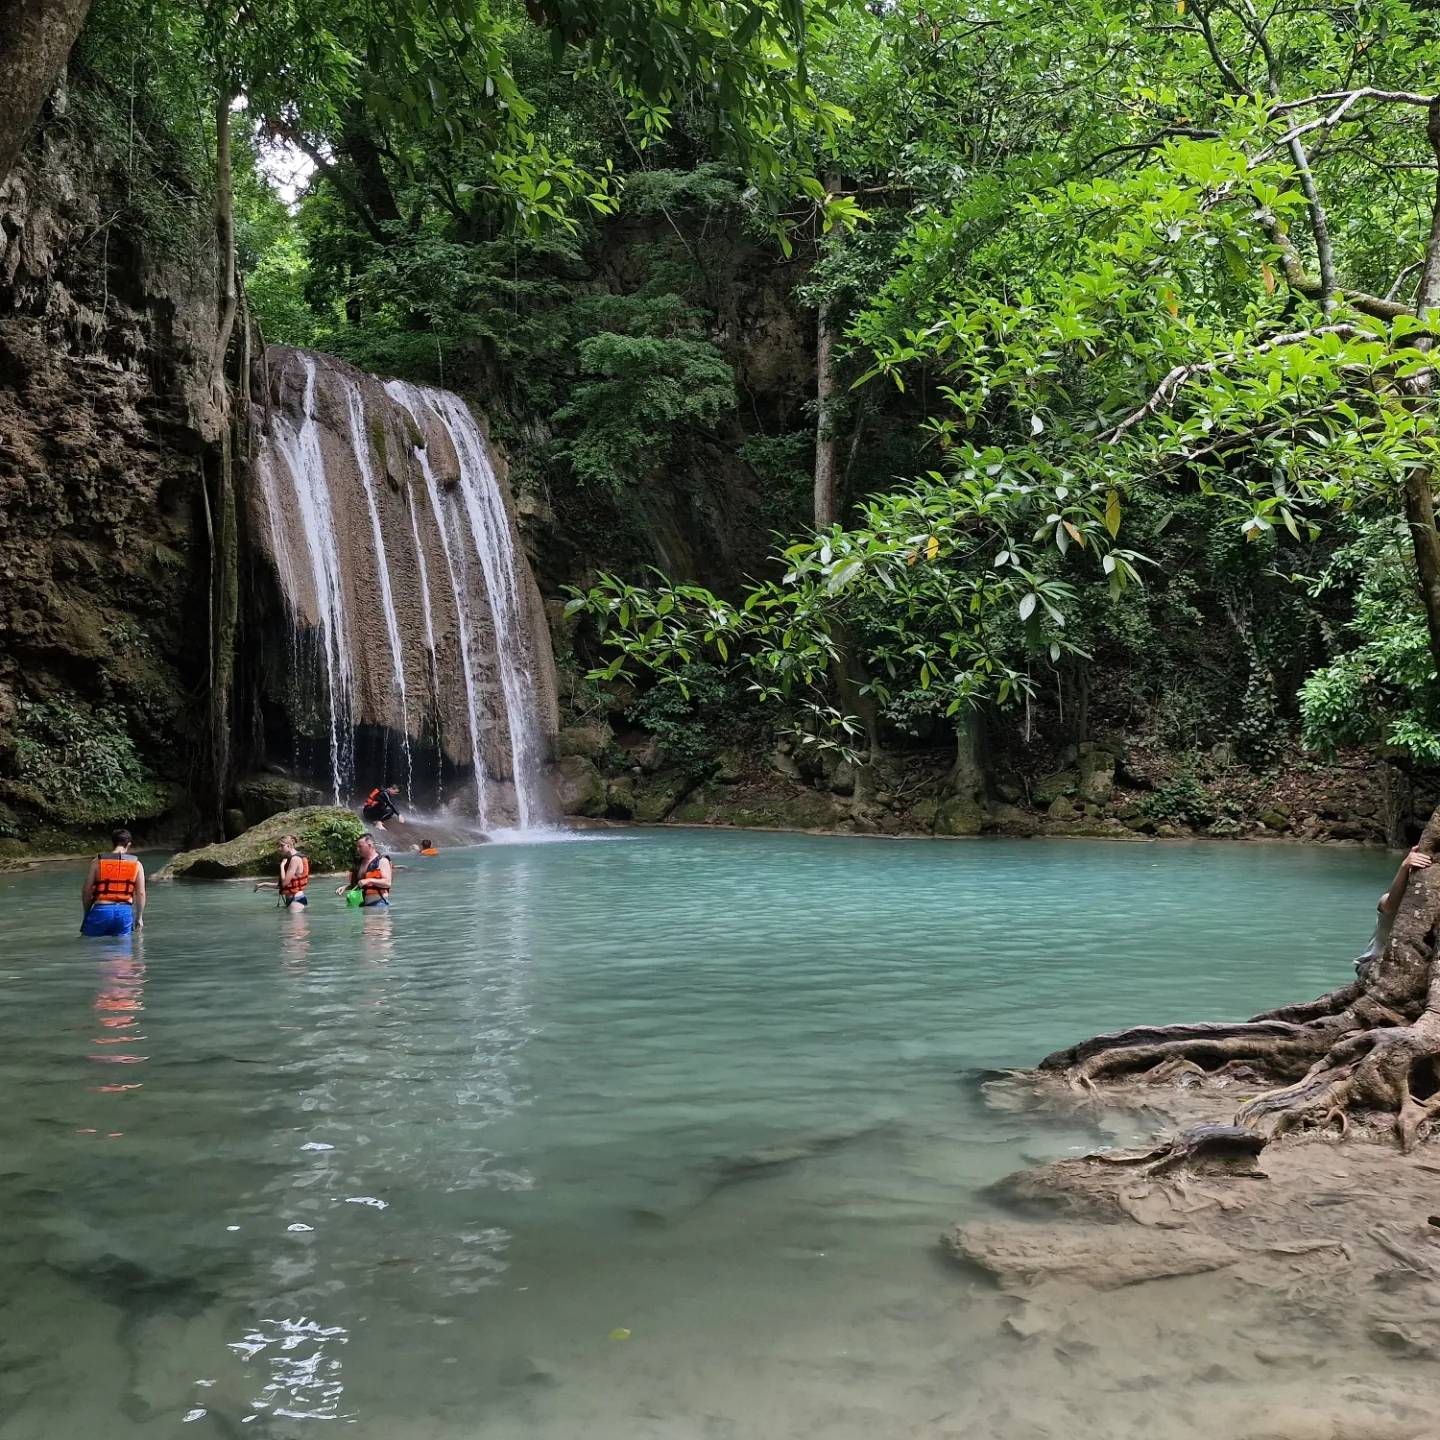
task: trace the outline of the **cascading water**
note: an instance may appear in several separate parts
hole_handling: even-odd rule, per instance
[[[321,654],[332,785],[338,799],[380,783],[415,783],[425,799],[437,795],[443,774],[470,772],[481,826],[543,826],[545,737],[554,728],[553,667],[542,607],[514,533],[507,497],[480,428],[462,400],[450,393],[398,381],[383,384],[329,358],[273,346],[268,355],[271,404],[262,426],[255,538],[269,554],[294,632]],[[303,726],[305,677],[272,676],[269,692]]]
[[[266,446],[259,469],[272,521],[272,532],[285,538],[276,552],[285,557],[277,566],[294,616],[310,620],[319,628],[319,651],[324,669],[332,784],[337,804],[349,785],[352,755],[351,724],[353,692],[352,647],[336,528],[325,472],[316,407],[317,366],[313,356],[301,356],[304,369],[302,412],[298,427],[286,413],[274,413],[269,435],[274,447]],[[290,548],[298,528],[307,572],[303,586]],[[289,479],[288,495],[294,498],[293,510],[283,502],[286,491],[270,463],[277,454]],[[286,524],[286,517],[293,514],[298,525]]]
[[[377,490],[368,434],[363,394],[360,385],[346,377],[343,382],[352,446],[357,462],[371,525],[379,593],[391,658],[393,679],[398,695],[403,753],[406,772],[406,797],[413,802],[413,770],[406,688],[399,631],[376,494]]]
[[[447,430],[459,459],[460,485],[472,543],[483,574],[492,610],[501,680],[510,721],[510,750],[521,829],[529,829],[540,814],[541,798],[535,791],[540,747],[535,725],[536,707],[533,687],[523,654],[519,586],[514,543],[509,520],[483,436],[467,407],[453,393],[435,392],[428,399]]]
[[[426,445],[414,446],[414,455],[422,474],[430,510],[439,534],[458,624],[457,635],[466,703],[468,734],[474,768],[477,814],[483,827],[488,825],[487,782],[486,771],[480,748],[481,725],[477,695],[478,686],[472,652],[472,636],[475,628],[459,578],[439,489]],[[404,407],[419,426],[420,408],[429,405],[423,392],[405,382],[391,380],[386,387],[387,393]],[[432,651],[433,656],[433,621],[429,606],[427,585],[427,623],[431,623]],[[417,535],[417,557],[423,553]],[[414,522],[414,506],[410,513]]]

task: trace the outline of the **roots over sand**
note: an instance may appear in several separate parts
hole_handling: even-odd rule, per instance
[[[1391,1116],[1402,1149],[1409,1151],[1440,1112],[1440,967],[1437,963],[1437,930],[1440,926],[1440,864],[1414,873],[1397,913],[1389,945],[1352,983],[1309,1002],[1269,1011],[1245,1022],[1140,1027],[1098,1036],[1045,1058],[1041,1072],[1057,1072],[1080,1090],[1121,1083],[1178,1081],[1185,1077],[1243,1085],[1250,1096],[1237,1108],[1236,1124],[1276,1136],[1298,1128],[1335,1126],[1344,1132],[1352,1118]],[[1417,848],[1431,856],[1440,851],[1440,812],[1431,818]]]

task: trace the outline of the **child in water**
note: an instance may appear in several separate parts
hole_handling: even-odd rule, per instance
[[[425,839],[417,844],[412,844],[411,849],[415,853],[425,856],[433,856],[438,855],[438,850],[430,839]]]
[[[1389,888],[1380,898],[1377,907],[1377,924],[1369,946],[1356,962],[1356,971],[1362,978],[1372,963],[1383,955],[1390,941],[1395,919],[1408,886],[1412,871],[1425,869],[1433,865],[1432,857],[1412,848],[1403,859]]]

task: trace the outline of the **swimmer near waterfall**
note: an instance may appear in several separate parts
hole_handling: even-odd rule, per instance
[[[385,829],[385,821],[393,819],[397,824],[405,824],[404,819],[392,799],[399,794],[398,784],[385,787],[378,786],[370,790],[362,808],[362,817],[380,831]]]

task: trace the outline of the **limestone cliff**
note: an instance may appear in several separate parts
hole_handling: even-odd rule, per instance
[[[146,240],[154,225],[136,207],[136,158],[113,152],[87,122],[82,96],[63,114],[52,117],[0,189],[0,836],[32,833],[46,822],[83,826],[158,815],[171,807],[193,760],[189,746],[205,654],[205,561],[199,501],[202,468],[213,453],[217,423],[203,384],[215,318],[202,203],[170,177],[165,244]]]

